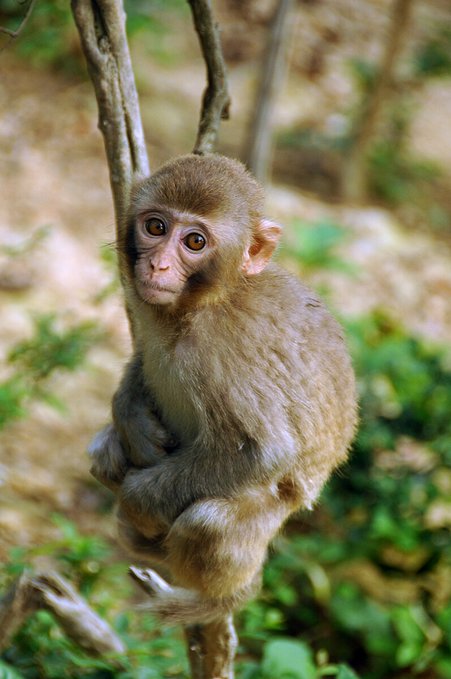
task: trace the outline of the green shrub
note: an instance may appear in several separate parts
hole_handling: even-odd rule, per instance
[[[406,333],[400,325],[381,313],[346,323],[359,379],[361,422],[350,465],[332,479],[316,512],[303,514],[288,525],[288,538],[280,539],[265,568],[263,594],[247,606],[237,619],[241,646],[237,676],[241,679],[268,679],[325,677],[377,679],[415,677],[446,678],[451,670],[451,608],[447,594],[450,576],[448,560],[450,549],[444,506],[449,501],[451,436],[451,364],[448,353]],[[185,646],[179,630],[162,630],[150,616],[129,606],[131,592],[125,565],[114,560],[109,547],[95,537],[81,535],[72,524],[59,517],[60,538],[53,543],[33,550],[13,550],[11,562],[0,571],[3,586],[39,555],[46,554],[112,624],[127,644],[128,652],[121,671],[110,661],[92,660],[66,638],[50,615],[42,612],[31,618],[4,654],[2,672],[19,671],[25,679],[41,677],[157,677],[186,677]],[[19,351],[30,367],[33,352]]]
[[[414,157],[403,149],[399,143],[393,143],[393,139],[385,139],[376,142],[372,148],[368,158],[369,170],[369,185],[373,196],[394,205],[398,205],[406,202],[417,195],[419,191],[425,191],[427,187],[440,177],[441,173],[436,164],[431,161]]]
[[[51,314],[36,316],[34,320],[34,333],[32,337],[19,343],[11,349],[7,357],[7,362],[12,373],[10,377],[0,383],[0,430],[9,422],[22,417],[26,414],[28,404],[33,400],[43,400],[57,407],[61,407],[61,402],[52,395],[47,386],[48,379],[55,371],[73,371],[82,365],[90,348],[100,339],[101,334],[93,323],[85,322],[67,327],[62,327],[61,321]]]
[[[41,610],[32,615],[16,635],[0,660],[0,677],[7,679],[60,679],[64,677],[70,679],[88,678],[93,679],[181,679],[188,676],[185,646],[181,631],[172,629],[162,630],[160,625],[144,611],[137,611],[131,601],[132,589],[127,573],[128,565],[112,558],[112,548],[96,536],[82,535],[73,524],[61,517],[53,517],[62,534],[54,542],[31,549],[13,549],[10,555],[10,561],[0,567],[0,584],[3,589],[26,568],[30,568],[36,557],[44,555],[52,558],[58,571],[68,578],[83,594],[94,609],[106,618],[126,644],[127,655],[102,659],[90,657],[66,636],[50,612]]]
[[[39,68],[51,68],[62,71],[71,76],[79,76],[85,72],[85,63],[79,47],[79,39],[68,0],[40,0],[35,5],[26,26],[15,40],[14,48],[17,54],[27,60],[28,63]],[[155,57],[165,59],[170,57],[162,42],[162,38],[169,31],[171,12],[185,12],[187,3],[183,0],[125,0],[124,4],[127,17],[127,33],[131,38],[138,33],[146,33],[152,36],[149,49]],[[0,24],[12,30],[17,30],[25,15],[28,4],[15,0],[0,0]],[[9,39],[3,36],[2,41]]]
[[[303,270],[308,272],[320,269],[334,270],[347,273],[352,273],[354,268],[336,254],[338,247],[346,242],[347,232],[343,227],[329,220],[325,219],[314,222],[309,222],[297,219],[290,226],[290,235],[284,242],[281,252],[282,256],[294,258],[301,266]]]
[[[414,59],[415,72],[421,77],[448,76],[451,74],[451,26],[439,27],[434,36],[427,41],[418,49]]]

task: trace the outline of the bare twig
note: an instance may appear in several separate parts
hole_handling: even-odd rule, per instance
[[[390,28],[385,50],[381,66],[372,89],[368,94],[362,110],[360,118],[356,126],[355,134],[351,149],[344,168],[342,180],[342,191],[345,199],[359,202],[366,198],[368,191],[368,153],[376,135],[381,113],[389,98],[393,78],[393,74],[408,28],[414,0],[394,0]]]
[[[227,119],[229,115],[230,100],[227,84],[226,69],[221,46],[218,26],[213,19],[210,0],[188,0],[192,12],[195,28],[198,35],[202,52],[207,67],[207,86],[204,93],[196,143],[193,152],[200,155],[213,152],[216,144],[221,119]]]
[[[104,620],[91,609],[86,602],[62,576],[54,572],[33,574],[24,573],[0,602],[0,650],[6,648],[11,638],[22,625],[27,617],[39,609],[47,609],[53,614],[68,636],[89,653],[100,656],[107,654],[123,654],[125,650],[124,644]]]
[[[272,123],[274,106],[277,96],[284,80],[284,73],[286,69],[286,57],[290,40],[290,20],[294,4],[293,0],[279,0],[271,26],[268,46],[263,59],[261,78],[256,100],[255,111],[249,129],[247,147],[245,154],[247,166],[261,183],[266,183],[271,160],[273,127]]]
[[[108,162],[118,230],[122,226],[124,213],[128,201],[131,182],[135,176],[145,176],[149,174],[149,165],[146,150],[137,94],[125,30],[125,15],[121,0],[72,0],[72,10],[80,36],[89,71],[95,90],[99,112],[99,128],[103,135]]]
[[[12,30],[5,27],[0,26],[0,33],[5,34],[14,39],[18,37],[25,27],[33,11],[34,6],[37,0],[31,0],[28,6],[21,22],[19,26],[16,30]]]

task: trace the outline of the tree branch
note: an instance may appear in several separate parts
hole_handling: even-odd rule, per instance
[[[193,679],[234,679],[234,659],[238,641],[233,622],[232,616],[228,615],[208,624],[188,626],[184,629],[188,647],[188,654]]]
[[[290,42],[290,20],[292,24],[294,0],[279,0],[271,25],[268,44],[262,64],[261,78],[254,108],[255,113],[252,118],[248,133],[247,149],[245,153],[246,163],[249,169],[260,182],[264,184],[268,177],[273,145],[273,115],[276,99],[283,84],[287,63],[288,46]]]
[[[125,648],[123,643],[106,622],[91,609],[86,602],[63,577],[54,572],[36,574],[24,573],[0,602],[0,650],[6,648],[10,640],[29,616],[39,609],[47,609],[53,614],[68,636],[76,643],[83,647],[87,652],[95,655],[102,656],[109,653],[121,654],[125,653]]]
[[[130,185],[136,176],[147,176],[150,172],[146,150],[137,94],[125,30],[125,15],[121,0],[71,0],[72,10],[79,33],[83,50],[88,64],[88,68],[95,90],[99,112],[99,128],[103,135],[108,163],[118,231],[121,227],[129,197]]]
[[[197,137],[193,152],[200,155],[213,152],[217,139],[221,119],[228,119],[229,115],[230,99],[228,91],[226,69],[221,46],[218,26],[213,18],[210,0],[188,0],[192,12],[195,29],[198,35],[203,56],[207,70],[207,86],[204,92]]]
[[[125,210],[128,204],[131,182],[135,176],[150,174],[134,79],[125,31],[124,13],[121,0],[71,0],[73,13],[95,91],[99,110],[99,128],[103,134],[109,169],[114,202],[118,235],[124,223]],[[190,5],[207,69],[207,86],[204,94],[197,138],[193,153],[202,154],[213,152],[221,119],[228,117],[229,98],[226,79],[226,71],[219,38],[219,30],[213,19],[209,0],[188,0]],[[236,636],[231,617],[227,616],[213,623],[191,628],[186,631],[193,679],[233,679],[233,661],[236,645]],[[145,571],[130,569],[133,576],[145,590],[146,577]]]
[[[234,679],[234,659],[238,641],[231,615],[225,615],[212,622],[201,625],[190,625],[185,628],[185,635],[187,643],[192,679]],[[151,569],[143,569],[131,566],[129,570],[129,574],[145,593],[152,597],[158,590],[163,591],[172,590],[171,585],[164,580],[161,576]]]
[[[14,39],[17,38],[25,27],[32,13],[36,0],[31,0],[29,4],[25,14],[19,26],[16,30],[12,30],[5,27],[0,26],[0,33],[5,34]]]
[[[342,183],[342,191],[345,199],[352,201],[360,202],[367,198],[368,190],[368,152],[375,139],[381,112],[388,102],[395,68],[408,28],[414,0],[394,0],[392,10],[392,17],[387,41],[381,66],[372,89],[368,93],[363,104],[361,115],[357,123],[351,148],[343,170]]]

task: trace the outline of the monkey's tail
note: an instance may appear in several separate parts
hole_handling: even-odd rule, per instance
[[[208,623],[223,615],[229,614],[240,607],[252,596],[255,586],[244,588],[232,595],[219,599],[212,599],[204,598],[196,591],[170,585],[152,569],[141,569],[134,567],[130,567],[130,574],[150,597],[150,601],[145,603],[143,607],[156,615],[164,622],[168,624],[185,624]]]

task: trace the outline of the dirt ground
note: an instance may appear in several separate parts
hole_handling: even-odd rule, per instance
[[[1,87],[0,96],[1,199],[0,204],[0,350],[2,355],[31,332],[33,313],[52,311],[71,323],[94,318],[105,332],[105,339],[90,351],[87,365],[76,372],[55,375],[48,386],[66,406],[63,413],[43,403],[32,404],[28,418],[8,425],[0,438],[0,559],[12,546],[37,544],[50,538],[56,530],[49,517],[56,511],[76,521],[82,529],[112,531],[110,518],[99,519],[97,511],[107,497],[90,479],[85,448],[92,435],[108,418],[110,401],[131,345],[120,292],[96,302],[97,294],[109,284],[114,274],[100,258],[100,249],[114,239],[114,220],[102,140],[96,126],[96,110],[90,82],[30,67],[9,49],[0,53]],[[375,206],[328,205],[307,194],[274,182],[267,190],[267,214],[287,226],[296,218],[314,221],[327,217],[346,226],[349,235],[340,255],[355,265],[355,274],[323,272],[310,276],[312,285],[329,285],[331,306],[345,314],[363,314],[381,305],[414,331],[437,343],[451,342],[451,252],[447,243],[428,233],[427,225],[419,232],[409,232],[392,212]],[[136,47],[136,68],[152,167],[174,154],[188,152],[194,141],[200,95],[204,85],[204,68],[195,47],[195,35],[188,34],[175,43],[182,56],[174,66],[150,61],[140,46]],[[451,79],[432,83],[415,115],[412,128],[414,148],[441,163],[444,173],[449,172],[451,157],[449,122],[451,115]],[[277,109],[280,125],[309,119],[316,105],[333,110],[333,104],[352,91],[339,68],[332,79],[333,63],[326,65],[320,88],[294,67]],[[247,58],[237,59],[230,67],[233,119],[224,125],[222,144],[237,154],[244,138],[260,52],[242,40],[241,48]],[[11,260],[3,246],[18,246],[45,225],[47,232],[30,254]],[[232,18],[225,15],[225,38],[233,31]],[[7,378],[9,367],[1,363],[0,379]],[[378,4],[380,23],[384,25],[384,3]],[[333,19],[332,3],[323,3]],[[437,2],[438,13],[446,4]]]

